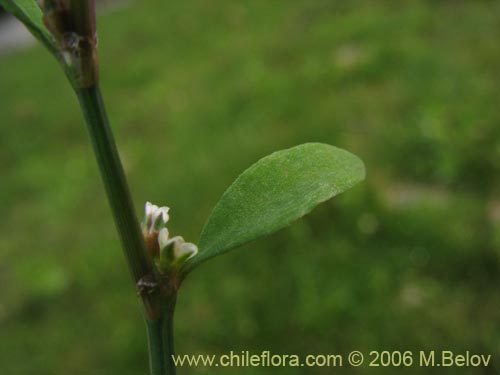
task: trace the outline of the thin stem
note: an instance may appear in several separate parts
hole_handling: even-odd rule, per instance
[[[148,341],[150,372],[151,375],[166,375],[166,364],[164,358],[165,352],[164,347],[163,328],[165,324],[163,316],[158,319],[154,320],[150,320],[146,319]]]
[[[98,68],[97,45],[96,25],[95,0],[74,0],[69,2],[69,11],[71,19],[71,29],[79,36],[78,48],[78,52],[75,57],[75,51],[72,51],[73,57],[73,62],[76,66],[78,82],[78,87],[90,87],[94,85],[98,82]]]
[[[115,222],[120,238],[133,278],[136,284],[145,277],[149,277],[154,273],[151,262],[147,255],[142,233],[136,216],[125,176],[112,134],[99,87],[95,85],[87,88],[77,88],[76,90],[85,119],[101,174],[112,210]],[[153,296],[144,295],[143,299],[147,312],[152,313],[155,309],[153,305]]]
[[[166,315],[165,320],[166,318],[165,326],[163,332],[163,337],[165,341],[165,349],[164,353],[167,370],[168,375],[176,375],[176,368],[173,359],[175,353],[174,340],[174,320],[175,302],[174,298],[173,305],[169,310]]]
[[[146,319],[147,330],[148,338],[149,356],[151,375],[176,375],[176,370],[175,365],[172,357],[175,353],[174,348],[174,340],[173,335],[174,327],[173,323],[175,304],[175,296],[170,300],[170,304],[165,312],[158,319],[152,320]]]
[[[151,375],[175,375],[175,368],[172,356],[174,352],[173,335],[173,317],[176,299],[176,288],[165,288],[152,261],[147,252],[145,241],[134,210],[125,175],[114,140],[98,83],[99,72],[97,54],[97,42],[95,18],[95,0],[75,0],[68,3],[56,2],[47,2],[44,17],[44,21],[60,44],[56,56],[61,56],[61,52],[70,53],[70,62],[61,59],[64,70],[77,94],[94,150],[121,242],[133,279],[144,304],[147,327],[150,358]],[[78,49],[67,45],[66,38],[68,33],[75,34],[78,38]]]

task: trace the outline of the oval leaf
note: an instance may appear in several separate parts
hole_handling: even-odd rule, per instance
[[[53,54],[57,54],[57,49],[54,40],[42,21],[42,12],[36,0],[0,0],[0,5],[6,9],[10,13],[22,22],[36,38],[42,42]]]
[[[317,143],[308,143],[274,153],[260,160],[240,175],[224,194],[215,207],[203,230],[198,245],[201,252],[186,263],[185,272],[188,272],[203,261],[260,237],[273,233],[308,213],[317,205],[348,189],[363,179],[365,175],[364,164],[358,157],[346,151],[329,145]]]

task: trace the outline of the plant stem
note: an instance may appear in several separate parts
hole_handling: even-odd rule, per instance
[[[97,160],[123,248],[136,286],[139,281],[157,281],[152,262],[147,254],[143,237],[134,209],[128,188],[126,179],[109,124],[99,87],[96,85],[86,88],[76,88],[75,90],[79,99]],[[168,297],[162,296],[158,290],[153,289],[148,293],[141,293],[145,309],[150,361],[151,375],[175,375],[175,368],[172,357],[174,353],[173,328],[173,318],[176,300],[176,292],[168,293]]]
[[[165,341],[165,349],[164,351],[167,370],[168,375],[176,375],[176,368],[173,359],[173,355],[175,354],[174,339],[174,319],[175,303],[174,299],[174,304],[171,309],[167,313],[166,318],[166,322],[163,333],[163,337]]]
[[[174,352],[173,339],[173,317],[176,299],[176,289],[172,289],[166,294],[162,281],[147,251],[142,231],[139,225],[127,184],[126,178],[115,143],[98,83],[99,71],[98,67],[95,10],[95,0],[78,0],[67,3],[55,2],[46,2],[47,7],[44,11],[44,20],[60,45],[55,55],[61,58],[63,53],[70,54],[70,62],[65,58],[60,60],[67,76],[79,100],[110,205],[123,249],[136,287],[143,302],[147,327],[150,358],[151,375],[175,375],[175,368],[172,357]],[[75,34],[78,38],[78,49],[66,45],[65,38],[68,33]],[[43,35],[42,41],[47,41]]]
[[[146,319],[148,337],[149,355],[151,375],[176,375],[176,369],[172,357],[174,354],[173,323],[175,304],[175,296],[170,300],[166,310],[158,319],[152,320]]]
[[[149,358],[150,368],[150,375],[166,375],[165,362],[163,359],[164,355],[164,346],[163,329],[165,322],[164,323],[165,317],[161,317],[155,320],[150,320],[146,319],[147,330],[148,340]]]
[[[76,92],[80,102],[101,174],[112,210],[115,222],[131,273],[136,284],[142,279],[153,275],[153,267],[146,251],[142,233],[136,216],[125,176],[109,124],[100,90],[97,84],[87,88],[75,88]],[[144,293],[143,300],[147,312],[150,317],[155,315],[157,299],[155,294],[148,295]]]

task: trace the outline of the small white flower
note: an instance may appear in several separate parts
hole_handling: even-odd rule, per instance
[[[177,267],[188,259],[197,254],[198,249],[195,244],[185,242],[183,238],[178,236],[169,239],[169,232],[165,225],[169,219],[169,207],[159,207],[147,201],[145,207],[145,218],[143,226],[146,245],[152,257],[158,262],[160,269],[165,270],[173,267]]]
[[[181,263],[197,254],[199,250],[195,244],[186,242],[181,236],[177,236],[170,239],[168,237],[168,232],[165,227],[165,229],[160,231],[158,238],[158,242],[160,247],[160,260],[161,264],[167,266],[172,264]]]
[[[145,219],[144,224],[145,228],[149,234],[153,233],[154,231],[158,231],[165,226],[169,219],[168,210],[169,212],[169,207],[159,207],[149,202],[146,202],[145,207]]]

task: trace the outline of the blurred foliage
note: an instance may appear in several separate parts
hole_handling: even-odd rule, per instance
[[[497,296],[500,283],[500,115],[498,111],[500,72],[500,3],[493,1],[261,1],[247,2],[230,0],[169,2],[135,2],[102,14],[99,20],[103,90],[138,211],[146,200],[171,206],[171,232],[194,242],[214,203],[232,180],[254,161],[272,151],[308,141],[331,143],[360,155],[367,165],[368,180],[347,193],[321,206],[306,218],[270,237],[210,262],[189,276],[181,292],[177,314],[177,348],[179,353],[224,353],[230,350],[271,351],[277,353],[345,353],[351,350],[468,350],[493,355],[493,367],[485,369],[408,368],[407,374],[491,374],[500,371],[500,303]],[[146,374],[147,357],[144,327],[78,107],[63,74],[47,52],[39,47],[0,59],[0,205],[0,371],[5,374]],[[308,374],[331,373],[331,369],[310,368],[182,369],[180,374]],[[401,369],[342,368],[342,374],[397,374]]]

